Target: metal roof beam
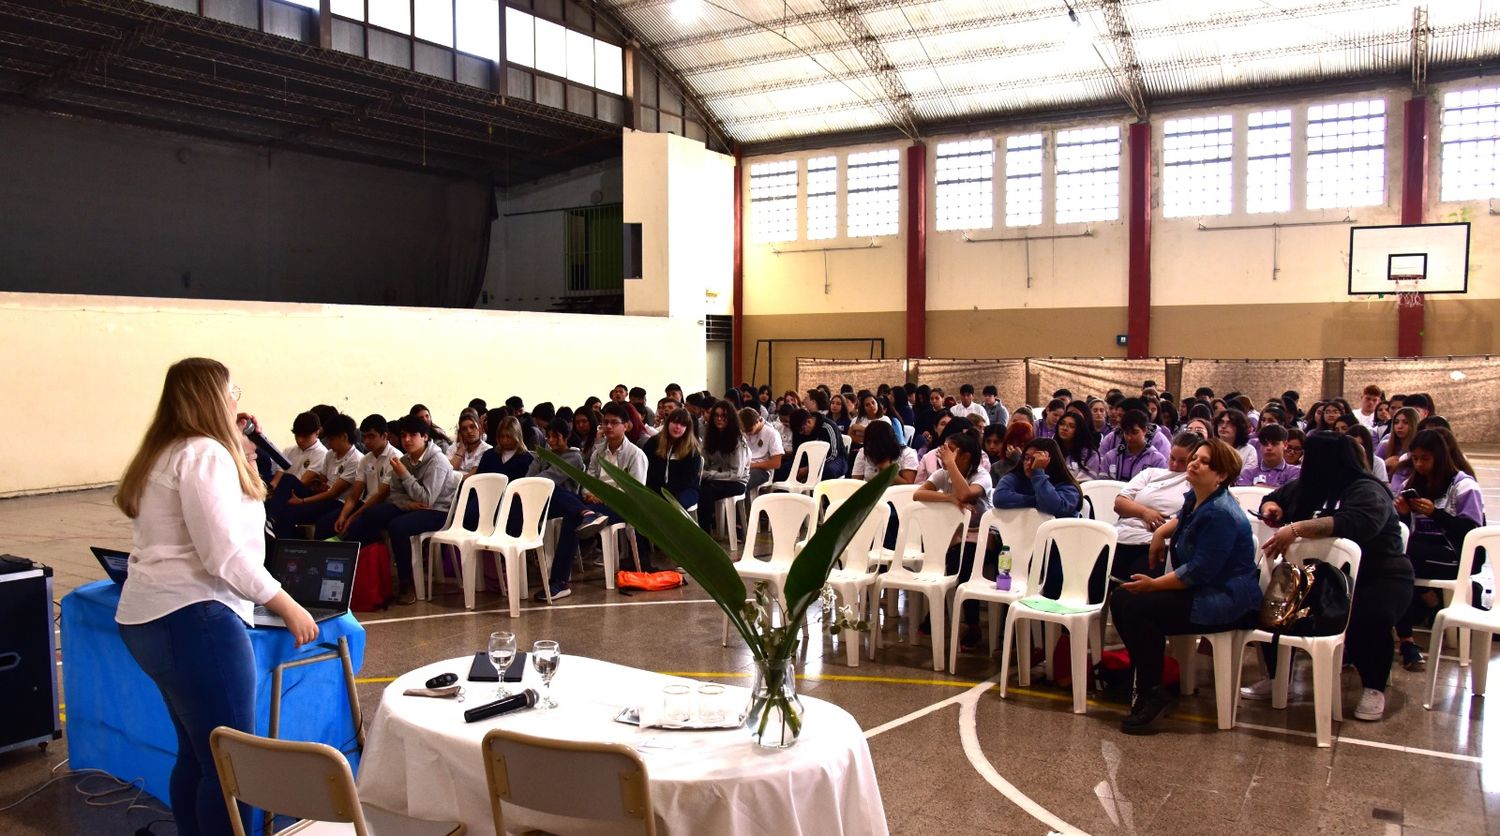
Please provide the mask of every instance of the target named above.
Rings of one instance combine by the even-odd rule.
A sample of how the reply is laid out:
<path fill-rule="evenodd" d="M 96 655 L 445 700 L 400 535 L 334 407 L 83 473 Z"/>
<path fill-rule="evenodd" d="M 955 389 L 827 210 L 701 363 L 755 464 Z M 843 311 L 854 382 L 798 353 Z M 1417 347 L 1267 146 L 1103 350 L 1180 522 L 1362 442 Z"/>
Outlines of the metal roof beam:
<path fill-rule="evenodd" d="M 824 5 L 834 17 L 873 74 L 884 96 L 883 103 L 888 110 L 893 121 L 913 141 L 918 140 L 917 116 L 911 102 L 911 96 L 877 38 L 871 31 L 858 9 L 843 0 L 823 0 Z"/>
<path fill-rule="evenodd" d="M 1139 121 L 1147 120 L 1148 112 L 1145 94 L 1145 81 L 1129 26 L 1119 0 L 1105 0 L 1101 8 L 1108 28 L 1108 34 L 1114 48 L 1119 66 L 1111 69 L 1125 101 Z M 1109 67 L 1101 52 L 1100 58 Z M 1098 54 L 1097 44 L 1094 49 Z"/>
<path fill-rule="evenodd" d="M 1415 95 L 1420 96 L 1426 93 L 1429 58 L 1429 47 L 1432 31 L 1428 21 L 1428 10 L 1426 6 L 1415 6 L 1413 10 L 1413 19 L 1411 35 L 1412 88 Z"/>

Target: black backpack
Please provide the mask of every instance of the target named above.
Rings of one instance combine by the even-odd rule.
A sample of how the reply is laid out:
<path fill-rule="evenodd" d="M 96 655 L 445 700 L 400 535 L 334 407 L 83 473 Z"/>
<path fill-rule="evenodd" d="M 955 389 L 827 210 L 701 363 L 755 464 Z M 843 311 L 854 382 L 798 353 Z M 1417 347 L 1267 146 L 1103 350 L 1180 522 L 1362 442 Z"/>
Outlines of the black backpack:
<path fill-rule="evenodd" d="M 1313 637 L 1337 635 L 1347 627 L 1351 600 L 1349 579 L 1339 568 L 1320 560 L 1309 560 L 1298 566 L 1283 561 L 1274 568 L 1262 607 L 1259 626 L 1273 634 L 1272 653 L 1276 653 L 1281 635 Z"/>

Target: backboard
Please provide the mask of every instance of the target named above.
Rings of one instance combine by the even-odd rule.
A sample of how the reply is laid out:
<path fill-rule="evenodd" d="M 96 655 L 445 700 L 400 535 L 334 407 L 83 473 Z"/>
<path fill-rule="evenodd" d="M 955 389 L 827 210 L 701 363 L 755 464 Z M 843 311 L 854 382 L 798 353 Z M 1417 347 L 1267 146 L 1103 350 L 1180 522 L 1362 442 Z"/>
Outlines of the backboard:
<path fill-rule="evenodd" d="M 1467 293 L 1467 280 L 1470 224 L 1462 223 L 1352 227 L 1350 231 L 1349 272 L 1348 294 L 1353 295 L 1383 295 L 1406 291 L 1434 294 L 1443 293 L 1458 294 Z"/>

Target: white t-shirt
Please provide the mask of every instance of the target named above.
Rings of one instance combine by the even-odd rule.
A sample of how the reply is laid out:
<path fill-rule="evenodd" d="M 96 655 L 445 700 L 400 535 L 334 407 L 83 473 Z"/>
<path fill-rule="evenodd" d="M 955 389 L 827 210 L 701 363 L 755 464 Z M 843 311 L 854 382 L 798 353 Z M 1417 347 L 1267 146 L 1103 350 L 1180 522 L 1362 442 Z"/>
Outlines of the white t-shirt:
<path fill-rule="evenodd" d="M 1373 430 L 1375 422 L 1375 411 L 1367 414 L 1357 409 L 1355 409 L 1354 414 L 1359 423 Z"/>
<path fill-rule="evenodd" d="M 367 500 L 380 490 L 382 486 L 390 484 L 393 471 L 390 462 L 401 455 L 394 445 L 388 443 L 380 453 L 368 453 L 361 460 L 357 479 L 365 485 L 363 499 Z"/>
<path fill-rule="evenodd" d="M 1184 501 L 1184 494 L 1189 490 L 1185 472 L 1172 472 L 1169 468 L 1145 468 L 1135 475 L 1120 492 L 1120 496 L 1152 509 L 1167 517 L 1181 511 Z M 1152 533 L 1139 518 L 1120 517 L 1116 525 L 1119 545 L 1150 545 Z"/>
<path fill-rule="evenodd" d="M 303 474 L 309 470 L 318 472 L 327 477 L 326 473 L 322 469 L 326 461 L 328 449 L 320 440 L 315 440 L 313 444 L 304 450 L 295 444 L 289 446 L 283 449 L 283 455 L 291 463 L 291 467 L 286 472 L 290 475 L 300 479 Z"/>
<path fill-rule="evenodd" d="M 880 468 L 875 467 L 868 462 L 863 448 L 856 454 L 851 471 L 851 478 L 862 479 L 868 482 L 880 473 Z M 898 471 L 909 470 L 914 471 L 918 469 L 919 462 L 915 451 L 908 447 L 903 447 L 896 461 Z"/>
<path fill-rule="evenodd" d="M 282 587 L 265 568 L 265 515 L 263 502 L 244 496 L 232 455 L 217 441 L 204 436 L 179 441 L 159 456 L 148 477 L 133 524 L 133 540 L 127 577 L 116 611 L 117 624 L 144 624 L 198 602 L 219 601 L 248 624 L 252 622 L 254 605 L 268 602 Z"/>
<path fill-rule="evenodd" d="M 329 450 L 326 455 L 321 471 L 324 473 L 330 484 L 342 480 L 349 486 L 359 479 L 359 471 L 363 456 L 356 447 L 351 446 L 344 456 L 340 457 L 336 452 Z"/>
<path fill-rule="evenodd" d="M 785 451 L 782 435 L 777 428 L 768 422 L 762 422 L 761 429 L 758 433 L 745 434 L 745 440 L 750 451 L 751 462 L 761 462 L 777 455 L 783 455 Z"/>
<path fill-rule="evenodd" d="M 454 456 L 459 456 L 459 462 L 454 466 L 455 470 L 467 473 L 476 469 L 483 454 L 493 448 L 491 445 L 481 440 L 472 451 L 467 450 L 461 442 L 456 443 L 450 453 L 450 459 Z"/>
<path fill-rule="evenodd" d="M 982 423 L 988 424 L 988 414 L 983 405 L 978 402 L 973 402 L 966 407 L 960 402 L 955 404 L 950 409 L 951 414 L 957 417 L 979 416 Z"/>
<path fill-rule="evenodd" d="M 978 496 L 970 505 L 970 516 L 966 541 L 974 543 L 977 539 L 977 531 L 980 520 L 992 507 L 993 484 L 987 467 L 979 467 L 967 481 L 971 487 L 977 487 L 981 489 Z M 944 493 L 953 493 L 952 483 L 946 468 L 941 468 L 929 476 L 924 482 L 932 484 L 934 489 Z"/>

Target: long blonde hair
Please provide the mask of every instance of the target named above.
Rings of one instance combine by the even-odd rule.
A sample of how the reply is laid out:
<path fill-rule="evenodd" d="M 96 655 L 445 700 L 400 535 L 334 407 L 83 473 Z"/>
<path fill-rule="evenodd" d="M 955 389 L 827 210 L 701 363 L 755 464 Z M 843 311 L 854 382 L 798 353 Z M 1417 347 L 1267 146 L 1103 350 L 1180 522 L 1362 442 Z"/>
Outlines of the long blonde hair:
<path fill-rule="evenodd" d="M 656 438 L 657 454 L 664 459 L 682 459 L 687 458 L 699 452 L 700 447 L 696 433 L 696 421 L 693 415 L 685 409 L 672 411 Z M 680 439 L 672 440 L 668 428 L 673 423 L 682 424 L 686 430 Z"/>
<path fill-rule="evenodd" d="M 168 369 L 156 412 L 137 452 L 124 473 L 114 498 L 115 503 L 130 519 L 138 516 L 141 497 L 149 476 L 160 455 L 174 443 L 188 438 L 208 437 L 222 444 L 234 460 L 242 491 L 246 497 L 260 500 L 265 498 L 264 485 L 243 454 L 240 442 L 241 434 L 230 415 L 228 402 L 230 382 L 228 369 L 220 362 L 205 358 L 187 358 L 176 363 Z"/>

